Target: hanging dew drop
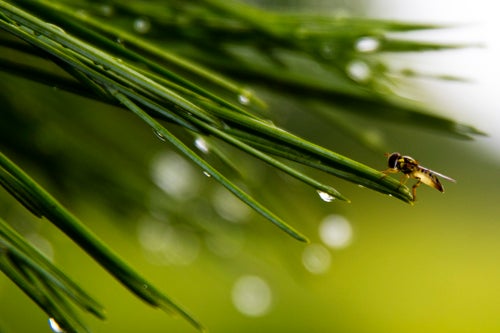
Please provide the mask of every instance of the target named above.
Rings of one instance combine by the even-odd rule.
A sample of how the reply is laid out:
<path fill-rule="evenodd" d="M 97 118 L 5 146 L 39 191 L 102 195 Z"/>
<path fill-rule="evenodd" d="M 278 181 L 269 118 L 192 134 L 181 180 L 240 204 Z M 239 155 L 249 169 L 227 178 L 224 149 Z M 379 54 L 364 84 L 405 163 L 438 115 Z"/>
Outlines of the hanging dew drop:
<path fill-rule="evenodd" d="M 133 23 L 133 27 L 135 31 L 141 34 L 145 34 L 149 32 L 151 28 L 151 24 L 149 20 L 145 18 L 137 18 Z"/>
<path fill-rule="evenodd" d="M 153 132 L 154 134 L 160 141 L 165 142 L 167 141 L 164 135 L 162 134 L 158 131 L 153 129 Z"/>
<path fill-rule="evenodd" d="M 247 90 L 243 90 L 238 96 L 238 102 L 243 105 L 249 105 L 250 103 L 250 98 L 252 93 L 251 92 Z"/>
<path fill-rule="evenodd" d="M 60 27 L 56 25 L 49 23 L 46 25 L 51 29 L 55 30 L 61 33 L 65 33 L 65 31 Z"/>
<path fill-rule="evenodd" d="M 336 199 L 335 198 L 335 197 L 327 193 L 320 190 L 317 190 L 317 192 L 321 199 L 326 202 L 331 202 Z"/>
<path fill-rule="evenodd" d="M 49 325 L 53 332 L 58 333 L 64 333 L 64 330 L 62 329 L 54 318 L 49 318 L 48 323 L 49 321 Z"/>
<path fill-rule="evenodd" d="M 246 96 L 242 94 L 241 93 L 238 97 L 238 101 L 243 105 L 247 105 L 249 104 L 249 100 L 248 96 Z"/>
<path fill-rule="evenodd" d="M 200 151 L 206 154 L 209 152 L 209 146 L 207 142 L 201 137 L 197 137 L 194 143 L 194 144 Z"/>

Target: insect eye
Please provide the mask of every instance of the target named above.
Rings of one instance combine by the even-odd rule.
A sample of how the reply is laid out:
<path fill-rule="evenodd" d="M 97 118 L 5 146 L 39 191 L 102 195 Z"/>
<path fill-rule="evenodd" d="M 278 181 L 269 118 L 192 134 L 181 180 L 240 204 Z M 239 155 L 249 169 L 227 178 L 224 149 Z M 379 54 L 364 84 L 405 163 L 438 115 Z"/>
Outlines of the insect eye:
<path fill-rule="evenodd" d="M 398 160 L 401 155 L 398 153 L 393 153 L 389 156 L 388 161 L 388 166 L 391 168 L 396 169 L 397 164 Z"/>

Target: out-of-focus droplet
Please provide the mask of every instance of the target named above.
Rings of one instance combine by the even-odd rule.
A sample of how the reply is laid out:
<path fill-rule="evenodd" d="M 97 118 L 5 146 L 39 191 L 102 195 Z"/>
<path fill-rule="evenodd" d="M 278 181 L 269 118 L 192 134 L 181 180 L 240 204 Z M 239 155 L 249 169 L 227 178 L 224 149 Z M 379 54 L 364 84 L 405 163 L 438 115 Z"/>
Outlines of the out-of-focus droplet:
<path fill-rule="evenodd" d="M 330 252 L 323 246 L 319 244 L 310 244 L 303 250 L 302 257 L 302 262 L 305 268 L 310 272 L 314 274 L 321 274 L 327 272 L 331 265 L 331 259 Z"/>
<path fill-rule="evenodd" d="M 185 266 L 189 265 L 195 261 L 199 255 L 201 244 L 198 236 L 191 230 L 182 226 L 176 226 L 172 225 L 167 222 L 146 219 L 140 222 L 138 229 L 138 236 L 140 244 L 146 252 L 147 258 L 157 265 L 168 265 Z"/>
<path fill-rule="evenodd" d="M 172 152 L 171 152 L 161 154 L 154 159 L 151 166 L 151 175 L 155 184 L 166 193 L 175 198 L 184 201 L 192 198 L 198 194 L 199 188 L 199 173 L 184 158 L 177 154 Z"/>
<path fill-rule="evenodd" d="M 362 83 L 367 82 L 371 77 L 372 73 L 370 68 L 366 62 L 359 60 L 353 60 L 347 64 L 347 66 L 346 70 L 349 77 L 355 81 Z"/>
<path fill-rule="evenodd" d="M 319 234 L 322 241 L 328 246 L 332 248 L 338 249 L 347 247 L 352 241 L 353 231 L 350 222 L 342 215 L 333 214 L 325 217 L 322 221 L 319 226 Z"/>
<path fill-rule="evenodd" d="M 379 130 L 373 129 L 367 129 L 362 133 L 363 139 L 367 141 L 369 143 L 375 146 L 379 146 L 383 144 L 384 143 L 384 139 L 382 134 Z"/>
<path fill-rule="evenodd" d="M 77 16 L 83 19 L 88 18 L 89 14 L 88 13 L 85 9 L 77 9 L 75 12 L 76 16 Z"/>
<path fill-rule="evenodd" d="M 141 34 L 145 34 L 149 32 L 151 28 L 151 22 L 146 18 L 141 17 L 134 20 L 133 25 L 134 30 L 139 33 Z"/>
<path fill-rule="evenodd" d="M 247 221 L 251 211 L 249 207 L 231 193 L 224 188 L 219 187 L 214 194 L 212 200 L 214 208 L 218 215 L 227 220 L 235 223 Z"/>
<path fill-rule="evenodd" d="M 233 258 L 237 256 L 242 251 L 244 243 L 244 232 L 233 232 L 229 236 L 225 235 L 213 234 L 206 237 L 205 240 L 206 245 L 209 250 L 216 255 L 223 258 Z"/>
<path fill-rule="evenodd" d="M 267 314 L 270 310 L 272 303 L 272 292 L 268 283 L 263 279 L 257 276 L 251 275 L 247 275 L 239 278 L 234 285 L 232 291 L 232 301 L 237 310 L 243 314 L 252 317 L 258 317 Z"/>
<path fill-rule="evenodd" d="M 100 6 L 99 11 L 103 16 L 109 17 L 113 15 L 114 13 L 114 7 L 108 4 L 104 4 Z"/>
<path fill-rule="evenodd" d="M 366 53 L 374 52 L 378 50 L 380 46 L 380 41 L 377 39 L 373 37 L 362 37 L 357 40 L 355 45 L 355 49 L 359 52 Z"/>
<path fill-rule="evenodd" d="M 330 43 L 324 43 L 321 47 L 320 52 L 321 56 L 326 59 L 330 59 L 334 58 L 335 51 L 334 46 Z"/>
<path fill-rule="evenodd" d="M 25 236 L 26 239 L 36 248 L 42 253 L 50 260 L 52 261 L 54 257 L 54 250 L 51 242 L 47 239 L 41 235 L 37 233 L 30 233 Z"/>
<path fill-rule="evenodd" d="M 306 28 L 308 27 L 301 26 L 296 29 L 294 34 L 296 38 L 300 40 L 305 39 L 310 35 L 310 33 L 309 29 Z"/>

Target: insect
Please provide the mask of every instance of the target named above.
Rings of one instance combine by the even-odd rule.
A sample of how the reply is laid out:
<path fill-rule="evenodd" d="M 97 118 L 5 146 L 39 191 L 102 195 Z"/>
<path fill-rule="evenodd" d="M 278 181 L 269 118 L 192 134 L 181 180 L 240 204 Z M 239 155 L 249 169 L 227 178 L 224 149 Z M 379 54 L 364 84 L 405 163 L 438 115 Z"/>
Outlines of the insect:
<path fill-rule="evenodd" d="M 413 201 L 416 201 L 416 188 L 422 183 L 434 188 L 441 192 L 444 192 L 444 188 L 440 182 L 438 176 L 452 182 L 456 182 L 454 179 L 426 168 L 419 165 L 418 161 L 408 156 L 404 156 L 397 152 L 395 152 L 390 154 L 386 152 L 385 156 L 388 157 L 388 164 L 389 168 L 382 172 L 385 174 L 401 172 L 403 173 L 400 183 L 404 185 L 409 178 L 413 178 L 418 181 L 413 185 L 412 189 Z"/>

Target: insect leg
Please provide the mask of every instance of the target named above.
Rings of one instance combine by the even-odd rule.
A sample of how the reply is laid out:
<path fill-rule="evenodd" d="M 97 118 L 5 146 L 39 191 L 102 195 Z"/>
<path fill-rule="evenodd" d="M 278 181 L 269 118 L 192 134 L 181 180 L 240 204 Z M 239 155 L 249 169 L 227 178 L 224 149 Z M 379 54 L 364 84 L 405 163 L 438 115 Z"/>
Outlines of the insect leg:
<path fill-rule="evenodd" d="M 383 171 L 380 171 L 383 173 L 382 177 L 379 178 L 382 179 L 388 176 L 388 174 L 393 173 L 397 173 L 398 171 L 397 169 L 389 168 Z"/>
<path fill-rule="evenodd" d="M 416 190 L 418 186 L 422 183 L 420 179 L 421 178 L 415 178 L 419 180 L 417 182 L 412 188 L 412 190 L 413 200 L 411 201 L 415 202 L 416 200 Z"/>
<path fill-rule="evenodd" d="M 409 175 L 405 174 L 403 174 L 400 180 L 400 187 L 404 185 L 405 185 L 405 184 L 410 177 Z"/>

